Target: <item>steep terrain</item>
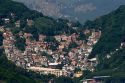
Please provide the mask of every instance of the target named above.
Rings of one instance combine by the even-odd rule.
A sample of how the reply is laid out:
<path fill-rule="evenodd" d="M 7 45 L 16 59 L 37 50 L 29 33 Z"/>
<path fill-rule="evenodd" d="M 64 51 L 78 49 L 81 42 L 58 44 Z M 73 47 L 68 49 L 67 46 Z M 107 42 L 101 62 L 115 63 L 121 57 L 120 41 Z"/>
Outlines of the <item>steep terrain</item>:
<path fill-rule="evenodd" d="M 102 31 L 102 35 L 100 39 L 96 45 L 95 45 L 91 54 L 89 57 L 91 58 L 94 57 L 98 57 L 98 61 L 99 63 L 97 67 L 97 71 L 99 71 L 95 74 L 93 75 L 110 75 L 115 77 L 114 79 L 118 77 L 118 79 L 123 79 L 125 76 L 124 69 L 125 69 L 124 65 L 125 67 L 125 55 L 124 57 L 125 50 L 124 46 L 125 40 L 124 42 L 125 38 L 125 23 L 124 25 L 125 21 L 125 6 L 123 5 L 121 6 L 116 10 L 106 15 L 102 16 L 94 21 L 87 21 L 85 25 L 85 27 L 92 28 L 100 29 Z M 117 81 L 120 83 L 121 83 L 121 81 Z"/>
<path fill-rule="evenodd" d="M 97 56 L 98 60 L 97 71 L 93 73 L 91 73 L 86 77 L 90 77 L 98 75 L 109 75 L 113 77 L 112 79 L 108 79 L 107 81 L 108 83 L 113 82 L 119 83 L 120 82 L 125 79 L 125 60 L 124 62 L 125 56 L 125 30 L 125 5 L 121 6 L 116 10 L 106 15 L 100 17 L 93 21 L 87 21 L 84 26 L 84 27 L 88 29 L 92 29 L 101 30 L 102 34 L 100 39 L 96 45 L 94 47 L 92 52 L 89 57 L 92 58 Z M 70 21 L 60 19 L 56 20 L 53 19 L 42 14 L 38 12 L 29 10 L 29 9 L 22 4 L 14 2 L 10 0 L 0 0 L 0 18 L 10 18 L 11 20 L 9 24 L 4 23 L 2 19 L 0 19 L 0 25 L 5 26 L 5 28 L 9 28 L 17 39 L 18 41 L 18 35 L 20 31 L 25 32 L 27 32 L 33 34 L 33 40 L 38 40 L 38 34 L 43 34 L 48 36 L 52 36 L 60 34 L 66 34 L 67 32 L 67 35 L 77 32 L 76 33 L 81 30 L 78 30 L 78 31 L 70 27 L 68 27 L 67 22 L 69 22 Z M 0 82 L 15 83 L 38 83 L 45 82 L 45 83 L 52 78 L 54 78 L 54 76 L 49 76 L 39 75 L 35 73 L 31 72 L 28 72 L 23 69 L 19 68 L 21 67 L 16 67 L 13 63 L 7 60 L 4 54 L 4 51 L 2 54 L 3 49 L 1 49 L 0 64 Z M 62 78 L 57 79 L 57 83 L 61 83 L 60 80 L 64 83 L 65 80 L 69 80 L 71 82 L 66 81 L 65 83 L 72 83 L 71 79 L 68 78 L 68 79 L 64 77 L 64 81 Z M 26 23 L 27 19 L 32 19 L 34 24 L 34 25 L 29 27 Z M 21 26 L 20 28 L 14 27 L 14 23 L 19 20 L 21 20 Z M 3 41 L 2 33 L 0 33 L 0 44 L 2 47 L 2 39 Z M 74 27 L 83 27 L 78 23 L 74 23 Z M 18 42 L 19 45 L 16 45 L 20 47 L 20 41 L 23 42 L 20 38 Z M 22 45 L 23 47 L 24 43 L 21 43 Z M 14 16 L 14 18 L 10 17 Z M 11 14 L 14 13 L 15 15 Z M 48 40 L 47 38 L 46 41 Z M 25 45 L 24 48 L 25 50 Z M 118 82 L 115 81 L 117 80 Z"/>
<path fill-rule="evenodd" d="M 52 28 L 53 30 L 52 26 L 56 26 L 53 23 L 57 24 L 57 22 L 51 18 L 44 16 L 40 13 L 35 11 L 32 11 L 22 4 L 15 2 L 14 2 L 10 0 L 0 0 L 0 26 L 4 26 L 6 28 L 10 28 L 15 36 L 16 36 L 16 34 L 20 31 L 28 31 L 30 32 L 29 30 L 23 30 L 27 28 L 26 27 L 25 20 L 26 22 L 27 18 L 29 19 L 33 19 L 35 20 L 37 18 L 42 17 L 40 18 L 45 20 L 46 21 L 40 20 L 38 21 L 42 21 L 43 25 L 40 25 L 45 27 L 49 26 L 47 24 L 48 21 L 52 23 L 49 28 L 50 29 Z M 56 77 L 52 75 L 40 75 L 36 73 L 29 71 L 25 70 L 22 68 L 15 66 L 15 64 L 8 60 L 7 59 L 5 54 L 4 51 L 2 44 L 3 42 L 3 34 L 1 30 L 0 33 L 0 83 L 46 83 L 51 79 Z M 14 27 L 14 22 L 20 19 L 21 20 L 21 24 L 22 24 L 20 28 L 14 28 L 13 25 Z M 4 23 L 3 19 L 5 19 L 6 18 L 10 18 L 11 20 L 12 21 L 8 24 Z M 34 30 L 36 30 L 37 29 L 32 29 L 31 28 L 31 33 L 33 33 L 36 35 L 39 33 L 43 33 L 42 32 L 34 33 Z M 46 34 L 51 35 L 50 33 L 46 31 L 47 32 L 43 34 Z M 11 18 L 12 15 L 15 18 Z M 19 42 L 21 41 L 20 39 Z M 22 45 L 24 44 L 23 42 Z M 70 80 L 72 79 L 67 79 Z M 62 25 L 63 27 L 63 24 Z M 60 32 L 60 29 L 59 30 Z"/>
<path fill-rule="evenodd" d="M 10 61 L 9 62 L 4 54 L 4 49 L 0 48 L 0 83 L 23 83 L 21 82 L 26 83 L 30 83 L 28 82 L 33 83 L 43 83 L 48 81 L 49 80 L 49 76 L 44 75 L 40 75 L 30 71 L 29 72 L 26 70 L 25 70 L 22 68 L 15 66 L 15 64 Z M 3 37 L 1 31 L 0 33 L 0 46 L 2 46 L 3 41 Z"/>
<path fill-rule="evenodd" d="M 38 1 L 34 0 L 13 0 L 16 1 L 22 2 L 30 8 L 33 9 L 37 10 L 41 12 L 45 15 L 60 18 L 58 17 L 67 18 L 73 20 L 78 20 L 83 23 L 84 22 L 89 19 L 90 21 L 90 19 L 94 19 L 99 16 L 106 14 L 117 8 L 118 8 L 118 6 L 125 4 L 125 1 L 123 0 L 36 0 Z"/>

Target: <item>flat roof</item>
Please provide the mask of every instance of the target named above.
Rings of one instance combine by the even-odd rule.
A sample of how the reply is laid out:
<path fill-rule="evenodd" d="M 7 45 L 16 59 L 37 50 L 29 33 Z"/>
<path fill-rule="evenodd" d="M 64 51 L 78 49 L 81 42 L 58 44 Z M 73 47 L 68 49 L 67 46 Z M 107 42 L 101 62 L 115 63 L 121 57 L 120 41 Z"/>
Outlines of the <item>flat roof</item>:
<path fill-rule="evenodd" d="M 99 78 L 108 78 L 112 76 L 95 76 L 92 78 L 96 78 L 94 79 Z"/>
<path fill-rule="evenodd" d="M 30 68 L 26 68 L 28 69 L 36 71 L 61 71 L 63 70 L 49 68 L 37 67 L 28 67 Z"/>
<path fill-rule="evenodd" d="M 57 63 L 49 63 L 50 67 L 52 65 L 60 65 Z"/>

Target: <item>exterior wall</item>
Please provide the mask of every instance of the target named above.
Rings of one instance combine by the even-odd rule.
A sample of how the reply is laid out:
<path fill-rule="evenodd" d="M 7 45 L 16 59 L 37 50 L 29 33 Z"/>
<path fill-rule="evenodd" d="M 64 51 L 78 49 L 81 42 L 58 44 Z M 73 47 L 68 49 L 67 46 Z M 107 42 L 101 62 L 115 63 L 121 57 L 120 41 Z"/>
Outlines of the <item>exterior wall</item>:
<path fill-rule="evenodd" d="M 59 77 L 60 76 L 67 76 L 67 75 L 66 71 L 61 70 L 57 69 L 46 68 L 38 67 L 31 67 L 27 69 L 37 72 L 39 72 L 41 74 L 53 74 Z"/>

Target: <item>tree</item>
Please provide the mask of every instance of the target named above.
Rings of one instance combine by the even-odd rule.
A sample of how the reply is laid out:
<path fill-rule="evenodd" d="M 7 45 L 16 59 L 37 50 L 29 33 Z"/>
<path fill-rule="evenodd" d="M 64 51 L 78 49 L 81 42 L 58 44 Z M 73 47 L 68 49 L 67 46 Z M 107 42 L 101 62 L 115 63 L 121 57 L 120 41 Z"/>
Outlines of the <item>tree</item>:
<path fill-rule="evenodd" d="M 46 59 L 52 60 L 52 56 L 47 53 L 47 52 L 44 51 L 42 52 L 41 53 L 42 56 L 46 56 L 48 58 Z"/>
<path fill-rule="evenodd" d="M 38 29 L 34 26 L 28 27 L 30 26 L 26 26 L 25 28 L 25 32 L 30 33 L 33 35 L 32 38 L 37 41 L 39 40 L 39 34 Z"/>
<path fill-rule="evenodd" d="M 4 40 L 3 34 L 4 33 L 0 32 L 0 46 L 4 45 L 3 44 L 3 38 Z M 3 53 L 4 49 L 2 48 L 0 48 L 0 57 Z"/>
<path fill-rule="evenodd" d="M 76 73 L 82 70 L 79 68 L 75 68 L 74 72 Z"/>
<path fill-rule="evenodd" d="M 35 22 L 35 26 L 38 30 L 40 34 L 44 34 L 50 36 L 50 35 L 54 35 L 54 30 L 53 30 L 55 26 L 54 27 L 54 23 L 53 20 L 45 18 L 46 17 L 39 17 L 41 18 L 37 18 Z"/>
<path fill-rule="evenodd" d="M 25 45 L 26 47 L 25 40 L 26 42 L 25 38 L 24 38 L 17 36 L 16 35 L 16 40 L 15 45 L 19 50 L 24 51 L 25 49 Z"/>
<path fill-rule="evenodd" d="M 73 43 L 70 43 L 69 48 L 72 49 L 70 48 L 75 48 L 79 45 L 75 42 L 71 42 Z"/>
<path fill-rule="evenodd" d="M 52 36 L 46 36 L 48 37 L 44 38 L 44 42 L 49 42 L 58 43 L 58 41 Z"/>
<path fill-rule="evenodd" d="M 72 79 L 68 77 L 64 77 L 63 76 L 59 77 L 55 79 L 55 83 L 73 83 Z"/>
<path fill-rule="evenodd" d="M 79 36 L 77 39 L 78 40 L 86 40 L 87 38 L 85 34 L 81 32 L 80 31 Z"/>

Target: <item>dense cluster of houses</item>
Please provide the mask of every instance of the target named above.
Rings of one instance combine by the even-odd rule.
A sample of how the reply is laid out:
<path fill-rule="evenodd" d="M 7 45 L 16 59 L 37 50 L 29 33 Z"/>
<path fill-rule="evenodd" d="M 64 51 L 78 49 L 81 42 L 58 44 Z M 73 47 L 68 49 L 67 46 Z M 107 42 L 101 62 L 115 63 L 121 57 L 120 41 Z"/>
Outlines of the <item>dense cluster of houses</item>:
<path fill-rule="evenodd" d="M 25 51 L 21 51 L 15 47 L 15 41 L 16 41 L 14 36 L 9 28 L 4 28 L 4 26 L 0 26 L 0 31 L 4 32 L 3 33 L 4 40 L 3 41 L 3 47 L 4 47 L 7 58 L 12 61 L 18 66 L 20 66 L 27 69 L 33 67 L 50 68 L 55 69 L 59 69 L 63 71 L 65 71 L 69 74 L 65 74 L 65 75 L 71 76 L 76 68 L 80 68 L 82 70 L 90 69 L 88 70 L 94 71 L 94 67 L 95 67 L 97 63 L 97 59 L 96 58 L 90 59 L 88 59 L 88 56 L 91 52 L 94 44 L 96 44 L 99 39 L 101 35 L 101 31 L 89 30 L 87 30 L 83 31 L 83 34 L 87 35 L 89 34 L 87 41 L 83 40 L 78 40 L 79 34 L 74 33 L 70 35 L 67 35 L 65 34 L 53 36 L 59 43 L 56 50 L 53 51 L 53 50 L 49 48 L 51 45 L 55 45 L 54 42 L 47 42 L 43 40 L 47 37 L 47 36 L 40 34 L 39 35 L 39 41 L 31 40 L 32 34 L 30 33 L 25 33 L 21 32 L 20 31 L 19 36 L 25 38 L 26 40 L 26 46 Z M 68 49 L 70 44 L 73 43 L 74 41 L 77 45 L 78 46 L 70 49 L 71 50 L 65 51 L 64 50 L 64 49 Z M 32 20 L 27 20 L 27 24 L 28 26 L 32 26 L 33 22 Z M 20 27 L 20 20 L 19 20 L 15 22 L 15 27 Z M 5 23 L 9 23 L 10 21 L 9 19 L 5 19 Z"/>
<path fill-rule="evenodd" d="M 92 50 L 92 46 L 97 42 L 101 34 L 101 32 L 92 32 L 92 35 L 88 37 L 88 42 L 86 43 L 83 41 L 82 40 L 78 41 L 75 39 L 79 36 L 75 34 L 70 35 L 72 36 L 61 35 L 55 36 L 55 39 L 60 42 L 59 46 L 56 48 L 59 48 L 55 51 L 50 50 L 52 49 L 48 49 L 48 46 L 52 44 L 50 43 L 44 42 L 43 39 L 47 36 L 41 35 L 39 37 L 39 41 L 31 41 L 29 37 L 33 35 L 29 33 L 24 33 L 23 36 L 24 37 L 26 38 L 26 48 L 24 52 L 21 51 L 16 48 L 14 44 L 15 43 L 15 39 L 13 35 L 9 29 L 4 29 L 4 34 L 3 32 L 4 39 L 3 44 L 5 51 L 6 54 L 8 59 L 13 61 L 17 66 L 20 66 L 24 68 L 28 68 L 33 66 L 38 67 L 42 67 L 59 68 L 57 67 L 61 65 L 62 69 L 70 72 L 74 70 L 76 69 L 74 68 L 80 68 L 82 70 L 86 69 L 90 69 L 92 72 L 94 69 L 93 64 L 95 63 L 96 65 L 96 58 L 91 59 L 87 59 L 88 55 L 90 54 Z M 63 51 L 64 48 L 68 48 L 68 47 L 71 42 L 75 42 L 79 45 L 77 46 L 79 47 L 73 48 L 65 55 L 67 53 Z M 43 52 L 47 53 L 47 54 L 52 57 L 50 59 L 46 56 L 43 56 L 42 54 Z"/>

